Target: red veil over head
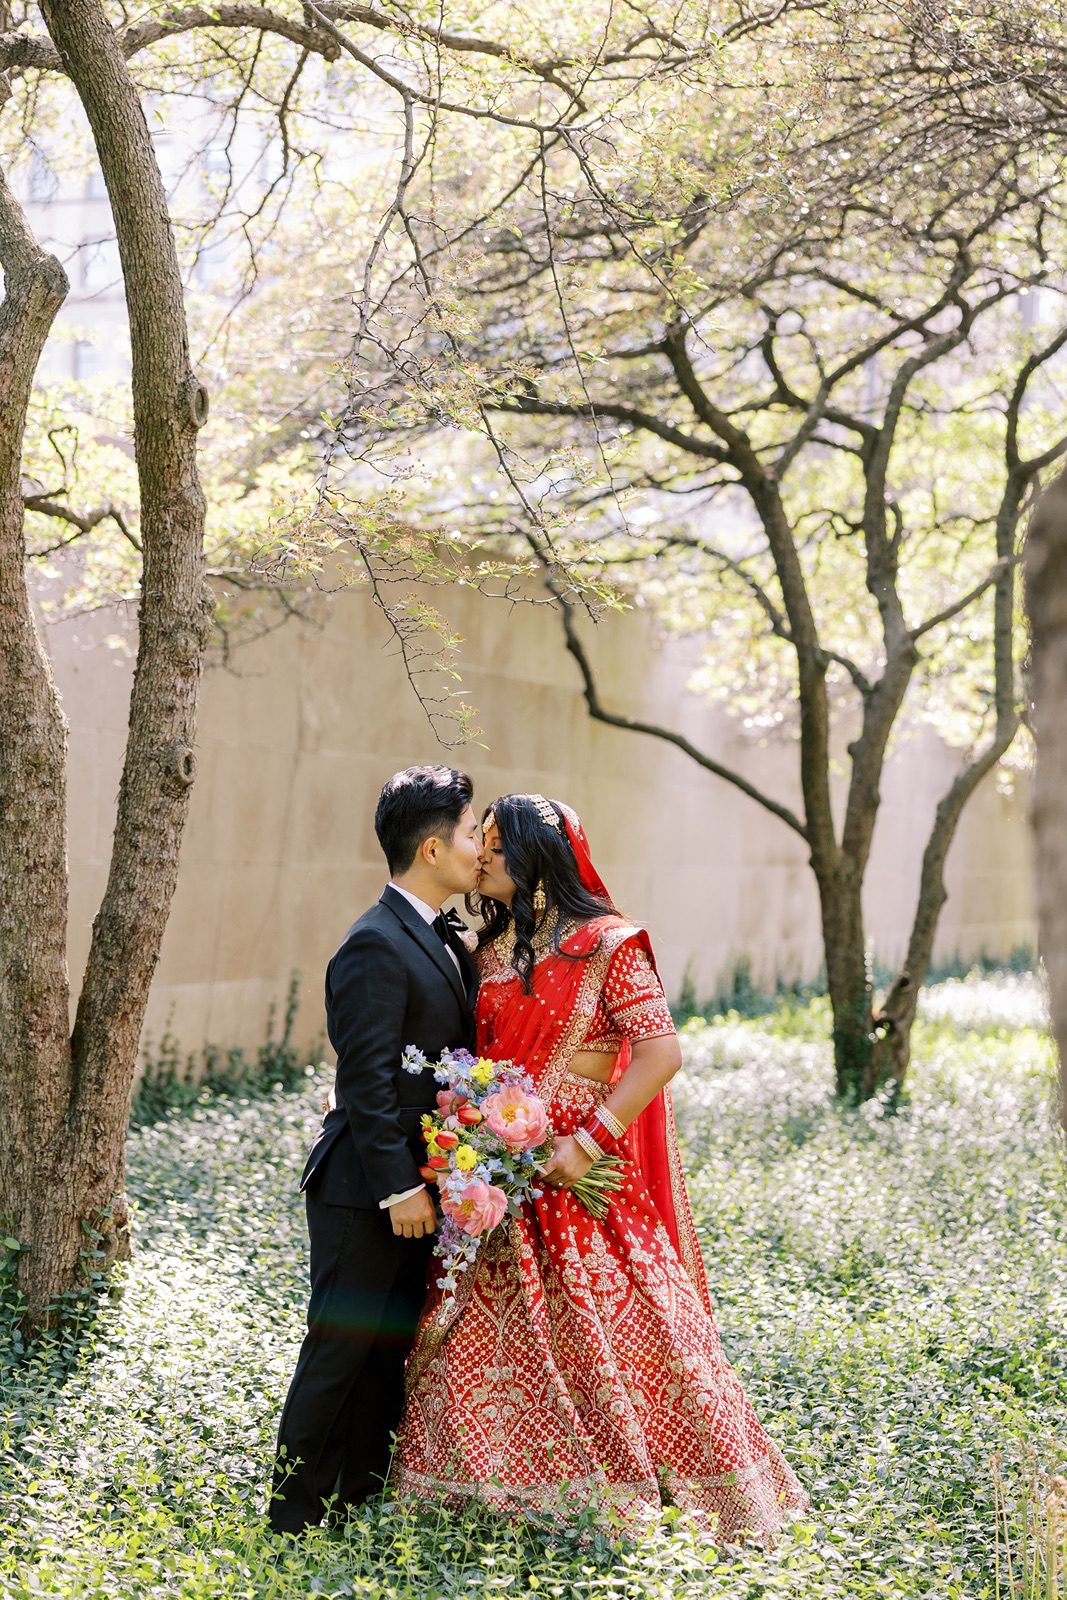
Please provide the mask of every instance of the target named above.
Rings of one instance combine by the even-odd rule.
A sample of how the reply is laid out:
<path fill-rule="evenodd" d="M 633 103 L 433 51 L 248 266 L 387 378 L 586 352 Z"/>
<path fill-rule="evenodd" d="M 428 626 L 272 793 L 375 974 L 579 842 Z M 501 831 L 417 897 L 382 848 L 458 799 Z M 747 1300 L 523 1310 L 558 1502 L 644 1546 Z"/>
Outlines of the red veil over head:
<path fill-rule="evenodd" d="M 711 1306 L 705 1272 L 685 1188 L 670 1091 L 662 1090 L 631 1125 L 626 1138 L 633 1158 L 675 1248 L 709 1311 Z M 565 830 L 576 859 L 581 883 L 592 893 L 614 903 L 592 860 L 588 839 L 577 814 L 567 803 L 552 801 L 562 816 Z M 630 1039 L 624 1037 L 610 1082 L 616 1083 L 631 1062 L 632 1050 Z M 654 952 L 646 930 L 638 928 L 634 933 L 658 974 Z"/>
<path fill-rule="evenodd" d="M 552 801 L 553 805 L 562 813 L 565 830 L 577 862 L 580 879 L 585 889 L 613 904 L 611 897 L 592 861 L 588 840 L 577 813 L 568 805 L 559 801 Z"/>

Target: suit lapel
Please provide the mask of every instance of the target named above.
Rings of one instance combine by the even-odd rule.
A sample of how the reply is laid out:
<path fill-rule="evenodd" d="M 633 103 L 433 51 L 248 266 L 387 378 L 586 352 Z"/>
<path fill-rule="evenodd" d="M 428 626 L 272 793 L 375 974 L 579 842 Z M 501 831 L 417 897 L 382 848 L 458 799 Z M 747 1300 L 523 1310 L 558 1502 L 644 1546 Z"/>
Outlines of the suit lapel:
<path fill-rule="evenodd" d="M 457 954 L 461 964 L 462 976 L 466 991 L 469 1004 L 478 985 L 478 974 L 476 965 L 470 953 L 461 942 L 457 940 Z"/>
<path fill-rule="evenodd" d="M 380 903 L 395 915 L 404 928 L 415 940 L 426 955 L 447 978 L 465 1009 L 470 1009 L 464 980 L 444 945 L 433 930 L 403 896 L 394 892 L 388 886 L 381 896 Z"/>

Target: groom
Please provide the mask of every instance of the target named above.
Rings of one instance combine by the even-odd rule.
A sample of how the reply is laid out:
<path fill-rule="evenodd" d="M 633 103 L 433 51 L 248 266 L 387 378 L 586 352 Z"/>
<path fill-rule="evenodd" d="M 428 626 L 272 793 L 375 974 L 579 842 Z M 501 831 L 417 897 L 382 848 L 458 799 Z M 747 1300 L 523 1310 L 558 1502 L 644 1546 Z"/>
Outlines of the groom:
<path fill-rule="evenodd" d="M 414 1044 L 429 1057 L 473 1043 L 473 1003 L 477 982 L 474 963 L 440 908 L 447 898 L 472 891 L 478 878 L 480 843 L 468 776 L 440 766 L 416 766 L 398 773 L 385 784 L 376 807 L 375 830 L 389 865 L 390 881 L 380 900 L 352 926 L 326 970 L 326 1009 L 329 1037 L 337 1053 L 336 1108 L 327 1112 L 303 1173 L 311 1251 L 311 1292 L 306 1333 L 281 1419 L 269 1517 L 277 1533 L 297 1533 L 320 1522 L 331 1496 L 335 1514 L 381 1490 L 403 1401 L 403 1370 L 424 1298 L 436 1213 L 421 1176 L 421 1115 L 435 1106 L 433 1075 L 413 1076 L 400 1066 L 403 1047 Z"/>

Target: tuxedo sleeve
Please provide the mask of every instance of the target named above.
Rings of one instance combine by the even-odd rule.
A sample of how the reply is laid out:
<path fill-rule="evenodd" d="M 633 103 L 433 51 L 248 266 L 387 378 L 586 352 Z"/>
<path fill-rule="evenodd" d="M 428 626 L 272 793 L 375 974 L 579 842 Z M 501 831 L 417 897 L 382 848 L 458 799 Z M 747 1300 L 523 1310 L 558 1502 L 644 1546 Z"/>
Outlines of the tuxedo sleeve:
<path fill-rule="evenodd" d="M 333 1041 L 337 1054 L 337 1090 L 346 1110 L 352 1138 L 369 1186 L 377 1202 L 421 1185 L 421 1178 L 398 1115 L 397 1074 L 405 1042 L 402 1035 L 407 995 L 407 976 L 402 962 L 385 938 L 371 932 L 360 932 L 332 959 L 328 975 L 334 1027 Z"/>

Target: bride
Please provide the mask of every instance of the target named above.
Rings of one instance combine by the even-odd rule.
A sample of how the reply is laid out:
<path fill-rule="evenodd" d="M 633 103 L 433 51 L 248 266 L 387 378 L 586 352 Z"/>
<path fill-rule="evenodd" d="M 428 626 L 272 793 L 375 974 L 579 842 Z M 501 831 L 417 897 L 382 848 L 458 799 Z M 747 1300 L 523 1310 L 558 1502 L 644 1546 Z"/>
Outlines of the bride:
<path fill-rule="evenodd" d="M 556 1138 L 541 1197 L 489 1236 L 452 1302 L 432 1288 L 407 1369 L 407 1399 L 391 1477 L 398 1493 L 461 1502 L 475 1498 L 503 1510 L 610 1507 L 631 1524 L 673 1502 L 722 1540 L 751 1535 L 767 1543 L 807 1497 L 776 1445 L 766 1437 L 720 1345 L 683 1182 L 667 1083 L 680 1065 L 679 1047 L 647 935 L 617 913 L 594 867 L 581 823 L 569 807 L 534 794 L 499 798 L 485 816 L 480 896 L 478 1052 L 523 1063 L 547 1107 Z M 626 1158 L 626 1182 L 599 1223 L 567 1191 L 608 1150 Z"/>

